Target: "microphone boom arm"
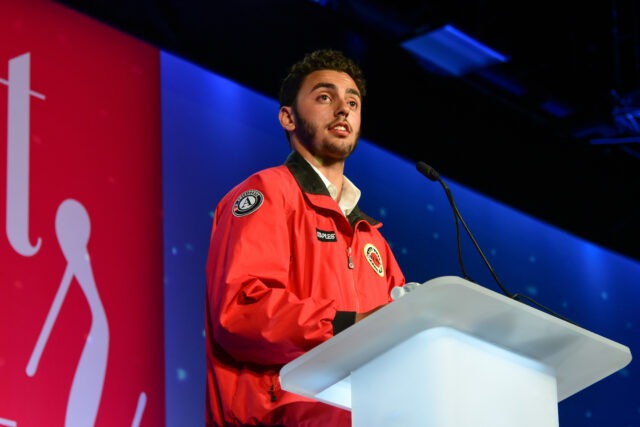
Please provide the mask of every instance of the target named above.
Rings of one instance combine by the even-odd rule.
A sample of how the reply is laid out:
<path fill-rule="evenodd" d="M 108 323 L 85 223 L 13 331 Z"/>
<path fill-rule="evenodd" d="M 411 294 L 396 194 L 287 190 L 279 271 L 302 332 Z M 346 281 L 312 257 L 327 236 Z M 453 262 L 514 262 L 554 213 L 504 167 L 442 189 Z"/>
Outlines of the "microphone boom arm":
<path fill-rule="evenodd" d="M 509 292 L 504 286 L 498 277 L 479 245 L 465 221 L 456 205 L 451 192 L 446 183 L 438 176 L 437 180 L 441 185 L 445 191 L 449 202 L 456 218 L 463 226 L 466 232 L 491 274 L 495 281 L 506 296 L 513 299 L 514 295 Z M 461 259 L 461 254 L 458 255 Z M 462 266 L 463 272 L 465 275 L 464 270 Z"/>
<path fill-rule="evenodd" d="M 470 280 L 465 270 L 463 262 L 460 241 L 459 222 L 462 224 L 465 230 L 492 276 L 495 281 L 506 296 L 511 299 L 522 302 L 521 299 L 525 299 L 529 302 L 537 306 L 552 315 L 563 320 L 576 325 L 576 323 L 565 317 L 542 305 L 528 296 L 519 293 L 513 294 L 508 291 L 503 285 L 481 249 L 479 245 L 465 221 L 456 205 L 452 194 L 446 183 L 440 177 L 439 173 L 430 166 L 425 163 L 420 161 L 416 165 L 417 170 L 430 180 L 439 182 L 443 188 L 453 211 L 455 220 L 458 251 L 458 256 L 462 272 L 466 279 Z"/>

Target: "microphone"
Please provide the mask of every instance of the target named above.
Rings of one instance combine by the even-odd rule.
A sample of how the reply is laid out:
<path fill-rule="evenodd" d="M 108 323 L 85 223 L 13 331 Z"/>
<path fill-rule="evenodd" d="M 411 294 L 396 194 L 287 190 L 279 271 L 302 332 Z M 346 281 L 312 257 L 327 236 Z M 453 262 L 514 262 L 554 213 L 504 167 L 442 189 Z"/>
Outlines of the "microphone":
<path fill-rule="evenodd" d="M 458 209 L 451 192 L 448 186 L 440 177 L 439 173 L 433 168 L 424 162 L 420 161 L 416 164 L 416 169 L 427 178 L 432 181 L 440 183 L 444 190 L 453 212 L 456 230 L 457 245 L 459 262 L 464 278 L 468 280 L 472 281 L 466 272 L 464 266 L 460 241 L 459 223 L 461 223 L 491 274 L 494 279 L 504 294 L 508 297 L 514 299 L 515 295 L 511 294 L 503 285 L 481 249 L 471 231 L 467 225 Z"/>
<path fill-rule="evenodd" d="M 432 181 L 436 181 L 440 180 L 440 177 L 438 172 L 433 168 L 424 162 L 420 161 L 419 161 L 416 166 L 417 170 L 423 174 L 426 177 Z"/>

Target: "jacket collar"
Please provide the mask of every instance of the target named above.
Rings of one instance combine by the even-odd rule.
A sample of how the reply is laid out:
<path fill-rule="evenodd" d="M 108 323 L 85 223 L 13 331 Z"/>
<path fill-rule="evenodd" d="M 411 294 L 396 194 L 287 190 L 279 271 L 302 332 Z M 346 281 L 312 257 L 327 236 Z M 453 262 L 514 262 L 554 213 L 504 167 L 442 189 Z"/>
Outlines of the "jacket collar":
<path fill-rule="evenodd" d="M 286 159 L 285 164 L 296 180 L 301 189 L 306 193 L 316 195 L 324 195 L 331 197 L 327 188 L 322 180 L 305 159 L 297 151 L 292 151 Z M 359 220 L 364 220 L 371 225 L 377 225 L 379 222 L 360 210 L 357 204 L 347 218 L 353 227 Z"/>

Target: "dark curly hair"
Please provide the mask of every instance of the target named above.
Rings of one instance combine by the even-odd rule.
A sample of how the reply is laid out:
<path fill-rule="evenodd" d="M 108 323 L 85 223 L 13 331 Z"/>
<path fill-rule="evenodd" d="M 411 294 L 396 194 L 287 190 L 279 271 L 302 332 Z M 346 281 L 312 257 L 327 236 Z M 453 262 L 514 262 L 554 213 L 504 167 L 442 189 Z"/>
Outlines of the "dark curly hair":
<path fill-rule="evenodd" d="M 306 54 L 302 60 L 292 65 L 287 76 L 283 79 L 280 87 L 279 98 L 280 106 L 290 106 L 294 105 L 297 94 L 306 76 L 313 72 L 320 70 L 333 70 L 347 73 L 355 82 L 361 97 L 364 97 L 366 90 L 366 85 L 362 70 L 359 67 L 354 61 L 344 55 L 341 51 L 330 49 L 322 49 Z"/>

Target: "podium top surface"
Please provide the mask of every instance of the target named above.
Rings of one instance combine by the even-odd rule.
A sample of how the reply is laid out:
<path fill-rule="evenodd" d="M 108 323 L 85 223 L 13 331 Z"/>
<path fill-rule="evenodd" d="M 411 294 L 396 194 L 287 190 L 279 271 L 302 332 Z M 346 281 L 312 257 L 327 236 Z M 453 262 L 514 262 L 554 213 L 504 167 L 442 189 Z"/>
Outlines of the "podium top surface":
<path fill-rule="evenodd" d="M 337 335 L 284 366 L 280 372 L 281 385 L 285 390 L 331 403 L 330 399 L 320 398 L 325 390 L 338 387 L 348 392 L 351 372 L 398 344 L 425 330 L 441 326 L 449 327 L 495 345 L 516 354 L 535 360 L 550 368 L 555 373 L 560 401 L 584 389 L 626 366 L 631 360 L 631 353 L 628 347 L 459 277 L 455 276 L 444 276 L 430 280 Z"/>

